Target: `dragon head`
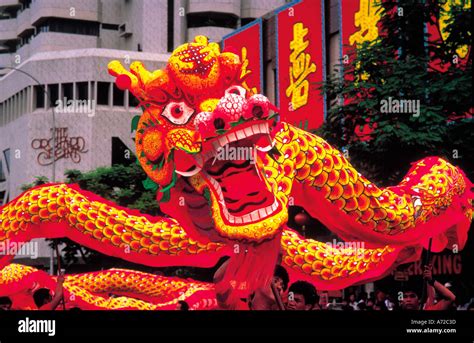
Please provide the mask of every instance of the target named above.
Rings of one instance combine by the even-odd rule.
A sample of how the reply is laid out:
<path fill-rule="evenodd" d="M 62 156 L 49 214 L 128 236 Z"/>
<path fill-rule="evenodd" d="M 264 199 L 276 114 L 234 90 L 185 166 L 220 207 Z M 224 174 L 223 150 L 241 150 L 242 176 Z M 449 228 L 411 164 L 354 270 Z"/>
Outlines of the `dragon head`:
<path fill-rule="evenodd" d="M 137 125 L 135 141 L 138 160 L 149 177 L 161 187 L 160 192 L 173 191 L 184 196 L 186 204 L 177 211 L 175 204 L 162 204 L 171 211 L 173 216 L 200 232 L 216 231 L 220 238 L 256 242 L 273 237 L 288 216 L 279 201 L 270 190 L 258 166 L 257 157 L 258 150 L 267 152 L 271 147 L 270 129 L 274 121 L 271 111 L 276 109 L 265 96 L 252 93 L 243 86 L 242 62 L 235 53 L 221 52 L 218 44 L 208 42 L 207 37 L 197 36 L 193 42 L 182 45 L 173 52 L 165 68 L 149 73 L 140 62 L 132 63 L 128 72 L 118 61 L 109 62 L 109 73 L 115 77 L 118 88 L 129 90 L 140 102 L 144 110 Z M 181 218 L 186 211 L 187 218 Z"/>

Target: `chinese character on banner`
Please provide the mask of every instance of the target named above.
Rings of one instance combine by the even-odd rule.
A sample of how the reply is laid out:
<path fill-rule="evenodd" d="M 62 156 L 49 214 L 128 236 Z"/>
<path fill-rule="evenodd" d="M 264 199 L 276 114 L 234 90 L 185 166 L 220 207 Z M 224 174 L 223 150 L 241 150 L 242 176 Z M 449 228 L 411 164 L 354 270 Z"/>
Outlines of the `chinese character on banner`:
<path fill-rule="evenodd" d="M 350 34 L 349 39 L 349 44 L 352 45 L 357 44 L 361 44 L 367 41 L 371 42 L 377 39 L 379 35 L 379 31 L 378 24 L 381 17 L 382 8 L 381 5 L 380 0 L 360 0 L 359 5 L 359 9 L 354 15 L 354 26 L 358 29 L 354 33 Z M 354 3 L 358 3 L 355 0 Z"/>
<path fill-rule="evenodd" d="M 317 0 L 305 0 L 286 5 L 283 9 L 279 9 L 276 14 L 277 46 L 277 72 L 278 84 L 277 91 L 278 105 L 282 120 L 306 129 L 316 129 L 323 123 L 325 115 L 325 102 L 318 89 L 324 78 L 324 42 L 323 19 L 324 12 L 323 1 Z"/>
<path fill-rule="evenodd" d="M 263 79 L 262 75 L 263 71 L 262 19 L 257 19 L 238 30 L 224 37 L 222 42 L 223 46 L 223 51 L 228 51 L 233 52 L 240 56 L 242 63 L 242 72 L 239 79 L 243 80 L 242 84 L 245 89 L 252 94 L 263 93 Z"/>
<path fill-rule="evenodd" d="M 382 0 L 354 0 L 348 1 L 340 0 L 340 6 L 341 38 L 342 49 L 341 50 L 343 60 L 345 55 L 349 55 L 352 49 L 356 49 L 358 44 L 359 45 L 365 42 L 371 42 L 375 40 L 379 37 L 382 14 Z"/>
<path fill-rule="evenodd" d="M 290 43 L 291 54 L 290 55 L 290 66 L 289 75 L 290 83 L 286 89 L 285 93 L 287 97 L 291 97 L 292 110 L 296 110 L 304 106 L 308 103 L 309 87 L 309 83 L 308 79 L 309 74 L 314 73 L 317 69 L 315 64 L 311 62 L 311 55 L 305 52 L 310 42 L 304 41 L 304 37 L 308 34 L 308 29 L 304 27 L 302 23 L 297 23 L 293 25 L 293 39 Z"/>
<path fill-rule="evenodd" d="M 382 0 L 352 0 L 350 1 L 340 0 L 341 46 L 341 58 L 343 65 L 350 65 L 357 51 L 357 47 L 365 42 L 372 42 L 379 38 L 382 14 Z M 372 131 L 370 124 L 357 127 L 356 132 L 362 142 L 369 139 L 369 135 Z M 365 73 L 360 75 L 361 80 L 367 80 L 369 75 Z M 354 80 L 351 76 L 346 75 L 347 80 Z M 351 100 L 345 98 L 345 103 Z"/>

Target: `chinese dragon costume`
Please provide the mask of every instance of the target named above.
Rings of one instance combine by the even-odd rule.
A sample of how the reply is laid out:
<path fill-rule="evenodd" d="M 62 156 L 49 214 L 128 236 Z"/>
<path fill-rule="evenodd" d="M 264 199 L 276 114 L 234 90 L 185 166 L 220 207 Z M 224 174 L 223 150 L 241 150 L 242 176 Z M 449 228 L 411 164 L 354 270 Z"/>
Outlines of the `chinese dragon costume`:
<path fill-rule="evenodd" d="M 30 189 L 0 209 L 0 240 L 23 242 L 36 238 L 52 238 L 65 237 L 102 253 L 149 266 L 184 266 L 213 267 L 223 255 L 230 257 L 224 276 L 215 286 L 216 293 L 231 293 L 224 305 L 232 309 L 235 301 L 270 283 L 277 262 L 286 268 L 293 280 L 307 280 L 321 290 L 339 289 L 355 284 L 381 278 L 398 265 L 419 259 L 422 250 L 431 238 L 433 251 L 464 247 L 472 216 L 472 184 L 460 169 L 437 157 L 429 157 L 415 163 L 398 186 L 380 188 L 358 173 L 344 156 L 320 137 L 278 120 L 277 110 L 266 97 L 246 89 L 242 74 L 242 63 L 236 54 L 220 50 L 219 45 L 199 36 L 192 42 L 178 47 L 171 55 L 165 68 L 150 73 L 140 62 L 131 63 L 129 72 L 117 60 L 109 63 L 109 73 L 115 77 L 117 86 L 130 91 L 140 102 L 144 109 L 135 131 L 136 154 L 139 162 L 149 177 L 157 186 L 157 200 L 166 217 L 152 217 L 114 204 L 74 185 L 50 184 Z M 306 238 L 286 226 L 289 204 L 301 206 L 344 241 L 363 242 L 363 248 L 338 248 L 326 243 Z M 81 276 L 69 276 L 71 293 L 82 288 L 84 294 L 100 287 L 102 272 Z M 15 267 L 11 267 L 8 282 L 21 281 L 23 275 L 35 274 L 33 270 Z M 110 284 L 119 281 L 111 274 L 122 273 L 136 277 L 137 272 L 113 270 L 108 275 Z M 143 308 L 158 308 L 153 298 L 147 298 Z M 13 256 L 3 256 L 0 260 L 0 268 L 8 265 Z M 126 288 L 126 291 L 149 294 L 139 288 Z M 16 278 L 10 275 L 15 271 L 19 273 Z"/>

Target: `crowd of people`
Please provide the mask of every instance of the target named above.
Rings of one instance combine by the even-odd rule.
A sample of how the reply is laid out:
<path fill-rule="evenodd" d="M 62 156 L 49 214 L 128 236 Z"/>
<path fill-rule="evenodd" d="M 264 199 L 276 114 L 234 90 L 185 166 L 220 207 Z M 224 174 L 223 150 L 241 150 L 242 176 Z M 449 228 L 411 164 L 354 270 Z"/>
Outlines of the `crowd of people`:
<path fill-rule="evenodd" d="M 400 290 L 400 296 L 395 299 L 390 295 L 381 290 L 377 290 L 369 295 L 363 291 L 358 293 L 350 292 L 345 298 L 334 298 L 330 301 L 327 292 L 318 292 L 312 283 L 300 280 L 289 284 L 289 276 L 286 269 L 277 264 L 271 285 L 264 289 L 259 289 L 246 298 L 241 300 L 241 305 L 236 309 L 257 310 L 297 310 L 301 311 L 320 310 L 368 311 L 419 310 L 454 310 L 459 309 L 474 310 L 474 298 L 467 304 L 457 304 L 455 294 L 447 287 L 433 278 L 431 265 L 424 266 L 423 278 L 426 283 L 426 297 L 421 295 L 418 289 L 412 286 L 407 286 Z M 25 310 L 56 310 L 63 299 L 63 288 L 64 276 L 59 276 L 54 294 L 50 289 L 40 288 L 28 295 L 33 298 L 35 307 Z M 14 310 L 11 298 L 3 296 L 0 300 L 0 310 Z M 190 309 L 189 304 L 184 301 L 178 301 L 175 310 L 186 311 Z"/>
<path fill-rule="evenodd" d="M 289 285 L 289 279 L 287 271 L 282 266 L 277 266 L 274 273 L 273 282 L 277 291 L 273 291 L 271 287 L 263 290 L 257 290 L 248 300 L 242 299 L 250 310 L 332 310 L 355 311 L 379 311 L 414 310 L 474 310 L 474 298 L 466 304 L 459 304 L 454 294 L 449 288 L 433 278 L 431 265 L 425 265 L 423 275 L 426 286 L 425 297 L 420 293 L 419 289 L 412 284 L 407 284 L 396 294 L 400 295 L 395 298 L 391 295 L 381 290 L 377 290 L 369 295 L 363 291 L 357 293 L 351 292 L 342 298 L 333 298 L 331 302 L 327 292 L 318 292 L 311 283 L 304 281 L 297 281 Z M 283 306 L 279 306 L 279 297 Z"/>

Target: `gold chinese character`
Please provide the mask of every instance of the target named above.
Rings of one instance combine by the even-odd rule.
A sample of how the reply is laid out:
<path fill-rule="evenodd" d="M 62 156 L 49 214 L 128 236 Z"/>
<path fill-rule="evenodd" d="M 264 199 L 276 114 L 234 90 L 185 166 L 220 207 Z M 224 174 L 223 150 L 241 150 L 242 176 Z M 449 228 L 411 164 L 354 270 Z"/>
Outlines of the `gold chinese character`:
<path fill-rule="evenodd" d="M 291 98 L 292 109 L 295 110 L 307 104 L 308 99 L 309 83 L 307 79 L 306 79 L 308 75 L 316 71 L 317 69 L 315 64 L 311 62 L 311 56 L 303 51 L 309 46 L 309 42 L 304 40 L 304 38 L 308 33 L 308 29 L 304 27 L 302 23 L 296 23 L 293 27 L 293 39 L 290 43 L 291 54 L 290 55 L 290 84 L 286 90 L 286 96 Z"/>
<path fill-rule="evenodd" d="M 240 78 L 241 80 L 245 78 L 245 77 L 253 72 L 249 69 L 247 69 L 249 62 L 247 55 L 247 51 L 246 47 L 242 47 L 241 53 L 242 59 L 242 66 Z M 252 95 L 259 93 L 256 87 L 249 88 L 251 87 L 247 84 L 247 81 L 243 81 L 242 85 L 246 90 L 248 92 Z"/>
<path fill-rule="evenodd" d="M 355 13 L 354 20 L 355 26 L 361 28 L 349 37 L 349 42 L 352 46 L 354 43 L 361 44 L 366 41 L 373 41 L 378 38 L 378 29 L 377 24 L 381 17 L 382 9 L 380 0 L 360 0 L 359 11 Z"/>

